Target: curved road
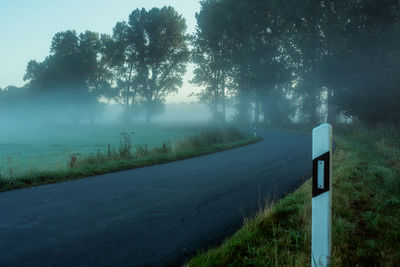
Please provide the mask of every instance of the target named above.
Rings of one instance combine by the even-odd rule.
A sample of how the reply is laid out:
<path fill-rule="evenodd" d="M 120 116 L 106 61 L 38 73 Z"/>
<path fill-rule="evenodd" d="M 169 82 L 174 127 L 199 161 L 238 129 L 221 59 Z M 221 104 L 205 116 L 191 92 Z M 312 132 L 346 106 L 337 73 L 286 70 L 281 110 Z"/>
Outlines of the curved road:
<path fill-rule="evenodd" d="M 204 249 L 236 231 L 243 224 L 243 215 L 252 216 L 265 196 L 280 197 L 284 194 L 295 189 L 311 172 L 311 135 L 306 135 L 274 131 L 258 131 L 265 141 L 251 145 L 195 158 L 149 167 L 119 172 L 66 182 L 0 193 L 0 266 L 145 266 L 178 265 L 199 249 Z"/>

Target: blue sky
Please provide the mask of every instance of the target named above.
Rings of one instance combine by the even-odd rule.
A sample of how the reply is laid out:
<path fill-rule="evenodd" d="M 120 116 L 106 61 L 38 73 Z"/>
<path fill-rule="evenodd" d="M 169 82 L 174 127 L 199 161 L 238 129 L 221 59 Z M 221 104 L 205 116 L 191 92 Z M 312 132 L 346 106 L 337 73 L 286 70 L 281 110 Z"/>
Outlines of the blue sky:
<path fill-rule="evenodd" d="M 52 38 L 56 32 L 73 29 L 79 33 L 88 30 L 110 34 L 117 21 L 127 20 L 128 16 L 132 10 L 143 7 L 147 9 L 169 5 L 174 7 L 186 20 L 188 32 L 193 32 L 196 24 L 195 15 L 201 9 L 198 0 L 76 0 L 0 0 L 0 88 L 4 88 L 9 85 L 15 85 L 20 86 L 24 84 L 23 77 L 28 61 L 32 59 L 42 62 L 48 54 Z M 168 98 L 169 102 L 187 101 L 186 96 L 196 89 L 186 81 L 191 78 L 192 67 L 189 66 L 184 85 L 179 94 Z"/>

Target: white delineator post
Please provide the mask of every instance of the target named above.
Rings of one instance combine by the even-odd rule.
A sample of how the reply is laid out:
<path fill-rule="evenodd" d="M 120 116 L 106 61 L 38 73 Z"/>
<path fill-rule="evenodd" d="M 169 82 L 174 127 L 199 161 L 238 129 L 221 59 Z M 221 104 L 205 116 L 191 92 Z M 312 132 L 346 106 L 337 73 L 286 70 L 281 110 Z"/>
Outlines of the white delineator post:
<path fill-rule="evenodd" d="M 330 262 L 331 246 L 331 222 L 332 184 L 331 180 L 332 174 L 332 125 L 325 123 L 313 129 L 312 136 L 312 149 L 313 169 L 312 192 L 312 227 L 311 250 L 311 256 L 312 266 L 328 266 Z"/>

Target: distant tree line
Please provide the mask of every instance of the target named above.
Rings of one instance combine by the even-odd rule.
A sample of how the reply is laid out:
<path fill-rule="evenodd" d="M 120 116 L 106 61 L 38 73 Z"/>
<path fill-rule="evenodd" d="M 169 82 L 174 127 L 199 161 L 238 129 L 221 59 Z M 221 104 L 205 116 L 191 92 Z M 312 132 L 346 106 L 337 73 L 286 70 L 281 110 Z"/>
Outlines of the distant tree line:
<path fill-rule="evenodd" d="M 306 1 L 254 0 L 239 1 L 233 0 L 202 0 L 200 12 L 196 14 L 197 28 L 192 40 L 193 49 L 191 59 L 196 65 L 192 82 L 203 86 L 203 90 L 196 95 L 209 104 L 216 120 L 225 120 L 225 109 L 227 100 L 233 100 L 237 108 L 237 120 L 244 122 L 252 121 L 259 122 L 261 116 L 266 123 L 277 125 L 287 124 L 294 120 L 314 124 L 327 120 L 333 124 L 345 116 L 353 120 L 374 123 L 386 121 L 398 123 L 400 115 L 400 14 L 400 3 L 396 0 L 330 0 Z"/>
<path fill-rule="evenodd" d="M 196 14 L 197 26 L 195 34 L 187 36 L 185 20 L 171 7 L 133 10 L 127 21 L 117 22 L 111 36 L 88 31 L 79 34 L 74 31 L 59 32 L 53 38 L 49 54 L 43 62 L 32 60 L 28 64 L 24 79 L 27 83 L 22 89 L 10 86 L 0 91 L 0 109 L 10 104 L 24 106 L 38 99 L 75 113 L 76 119 L 84 116 L 93 121 L 97 114 L 101 113 L 101 98 L 120 103 L 124 108 L 123 118 L 128 122 L 137 114 L 149 121 L 151 117 L 163 111 L 166 96 L 179 90 L 188 60 L 195 64 L 194 76 L 191 82 L 201 87 L 201 91 L 196 94 L 200 101 L 209 104 L 214 120 L 221 122 L 226 120 L 226 109 L 229 104 L 237 110 L 236 119 L 241 122 L 261 122 L 278 126 L 289 124 L 294 121 L 315 124 L 325 121 L 334 123 L 344 119 L 369 123 L 386 122 L 399 122 L 400 110 L 400 5 L 397 0 L 245 0 L 201 0 L 201 11 Z"/>
<path fill-rule="evenodd" d="M 0 92 L 3 102 L 14 103 L 40 103 L 47 106 L 55 105 L 57 109 L 71 110 L 70 114 L 77 119 L 85 117 L 93 121 L 101 106 L 99 100 L 103 98 L 122 104 L 124 108 L 124 120 L 129 121 L 136 115 L 144 116 L 148 121 L 154 115 L 162 111 L 166 96 L 177 91 L 182 82 L 182 76 L 185 72 L 189 54 L 185 20 L 171 7 L 148 9 L 136 9 L 130 14 L 128 21 L 119 22 L 115 25 L 112 36 L 88 31 L 78 34 L 72 30 L 57 33 L 53 38 L 49 54 L 43 62 L 32 60 L 28 63 L 24 80 L 28 83 L 22 88 L 15 88 L 11 86 Z"/>

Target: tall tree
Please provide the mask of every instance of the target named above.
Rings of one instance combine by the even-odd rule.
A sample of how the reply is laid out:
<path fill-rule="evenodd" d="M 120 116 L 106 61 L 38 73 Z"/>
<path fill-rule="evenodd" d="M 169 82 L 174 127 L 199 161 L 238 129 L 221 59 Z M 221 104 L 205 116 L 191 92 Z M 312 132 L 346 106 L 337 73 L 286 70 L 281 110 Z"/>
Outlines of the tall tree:
<path fill-rule="evenodd" d="M 194 72 L 194 77 L 191 82 L 204 88 L 196 95 L 200 100 L 209 104 L 215 121 L 226 121 L 226 97 L 227 93 L 226 88 L 228 80 L 230 68 L 230 64 L 229 60 L 230 54 L 226 32 L 227 23 L 224 9 L 220 1 L 212 1 L 208 0 L 201 2 L 201 9 L 199 13 L 196 13 L 197 25 L 196 31 L 192 41 L 193 50 L 192 51 L 192 62 L 196 64 Z"/>
<path fill-rule="evenodd" d="M 137 70 L 139 58 L 138 49 L 134 40 L 137 38 L 144 38 L 139 36 L 135 36 L 132 32 L 131 26 L 124 21 L 117 23 L 113 30 L 112 38 L 107 42 L 106 47 L 107 54 L 111 60 L 109 65 L 112 70 L 114 82 L 116 86 L 116 91 L 113 97 L 114 100 L 124 106 L 124 116 L 126 121 L 130 121 L 132 117 L 133 108 L 136 103 L 138 92 L 137 78 L 138 74 Z"/>
<path fill-rule="evenodd" d="M 288 122 L 291 110 L 289 107 L 287 97 L 289 89 L 284 87 L 293 79 L 291 72 L 288 53 L 290 46 L 287 33 L 289 26 L 280 12 L 282 3 L 275 1 L 255 1 L 249 1 L 254 26 L 250 29 L 251 46 L 247 57 L 251 59 L 250 64 L 250 86 L 254 91 L 254 122 L 259 123 L 259 114 L 263 113 L 264 117 L 264 121 L 276 125 Z"/>
<path fill-rule="evenodd" d="M 226 25 L 227 25 L 226 32 L 230 48 L 230 60 L 232 63 L 232 78 L 233 82 L 236 87 L 237 105 L 238 112 L 237 117 L 238 121 L 247 123 L 250 119 L 250 104 L 254 89 L 251 85 L 251 69 L 253 58 L 251 54 L 253 48 L 252 44 L 254 40 L 252 37 L 252 31 L 254 24 L 253 10 L 251 8 L 252 1 L 242 1 L 238 2 L 233 0 L 227 0 L 223 2 L 224 4 L 224 9 L 228 17 Z"/>
<path fill-rule="evenodd" d="M 38 95 L 44 96 L 50 99 L 48 105 L 54 104 L 55 107 L 62 105 L 72 107 L 70 112 L 74 112 L 77 120 L 81 117 L 88 116 L 93 121 L 99 97 L 102 93 L 100 84 L 95 82 L 106 78 L 99 78 L 99 61 L 102 57 L 102 43 L 98 34 L 93 32 L 87 31 L 79 35 L 74 31 L 68 31 L 55 33 L 50 49 L 50 55 L 43 62 L 39 62 L 32 60 L 28 64 L 24 80 L 28 82 L 28 86 Z"/>
<path fill-rule="evenodd" d="M 399 56 L 400 38 L 399 30 L 400 8 L 398 1 L 394 0 L 385 0 L 381 1 L 363 0 L 358 1 L 354 0 L 349 7 L 347 15 L 347 23 L 345 36 L 348 40 L 345 48 L 347 52 L 347 56 L 341 63 L 345 65 L 347 70 L 343 79 L 346 83 L 340 87 L 334 98 L 335 103 L 339 110 L 350 116 L 361 121 L 371 123 L 375 123 L 387 121 L 398 122 L 400 111 L 399 105 L 400 99 L 399 87 L 400 81 L 397 74 L 400 70 Z"/>
<path fill-rule="evenodd" d="M 125 101 L 126 107 L 129 108 L 134 102 L 139 96 L 146 113 L 146 120 L 149 121 L 151 117 L 162 109 L 166 96 L 177 91 L 182 84 L 182 76 L 185 72 L 186 68 L 186 63 L 189 57 L 189 51 L 187 45 L 187 36 L 185 35 L 186 25 L 185 20 L 171 7 L 160 8 L 154 8 L 148 11 L 144 9 L 136 9 L 130 14 L 128 22 L 119 22 L 114 29 L 113 37 L 115 48 L 114 64 L 118 78 L 118 84 L 121 89 L 121 96 Z"/>
<path fill-rule="evenodd" d="M 193 44 L 193 62 L 197 65 L 193 82 L 205 87 L 198 95 L 200 99 L 209 101 L 212 105 L 213 113 L 217 114 L 219 102 L 224 103 L 225 87 L 228 84 L 232 94 L 236 95 L 239 121 L 245 122 L 249 120 L 250 103 L 254 102 L 254 119 L 258 123 L 262 105 L 265 113 L 270 109 L 266 106 L 271 104 L 268 93 L 277 90 L 277 85 L 291 81 L 290 72 L 286 63 L 287 57 L 282 55 L 287 49 L 284 42 L 288 26 L 283 13 L 275 12 L 281 8 L 279 3 L 273 0 L 265 1 L 254 0 L 237 2 L 232 0 L 209 0 L 201 2 L 201 11 L 196 16 L 198 24 Z M 285 98 L 285 94 L 274 94 L 274 98 L 279 95 Z"/>
<path fill-rule="evenodd" d="M 350 6 L 349 1 L 340 1 L 326 0 L 323 2 L 322 17 L 322 29 L 323 33 L 322 40 L 322 47 L 324 51 L 321 66 L 321 81 L 326 90 L 326 99 L 327 121 L 332 124 L 336 123 L 336 119 L 338 110 L 334 100 L 339 89 L 346 87 L 346 80 L 347 72 L 350 71 L 346 62 L 351 56 L 348 49 L 348 26 L 351 20 L 349 9 Z"/>
<path fill-rule="evenodd" d="M 321 1 L 310 1 L 302 1 L 300 5 L 295 7 L 299 9 L 298 10 L 295 27 L 293 32 L 296 36 L 296 47 L 299 49 L 301 62 L 301 68 L 299 72 L 302 82 L 302 86 L 297 89 L 301 90 L 302 104 L 302 112 L 304 117 L 306 117 L 311 124 L 317 124 L 320 120 L 318 113 L 318 109 L 321 104 L 321 100 L 322 86 L 320 78 L 320 74 L 321 58 L 323 54 L 322 43 L 322 38 L 323 34 L 321 25 L 322 23 L 322 11 L 323 7 Z"/>
<path fill-rule="evenodd" d="M 138 40 L 139 53 L 139 66 L 138 70 L 139 74 L 140 93 L 143 99 L 143 103 L 146 110 L 146 120 L 149 121 L 154 114 L 158 113 L 164 102 L 167 95 L 177 92 L 179 87 L 182 86 L 182 77 L 186 70 L 186 64 L 189 58 L 189 51 L 187 45 L 188 38 L 185 33 L 186 29 L 185 19 L 180 15 L 171 7 L 164 7 L 160 9 L 154 7 L 146 13 L 142 11 L 140 17 L 133 12 L 130 17 L 130 24 L 138 24 L 143 25 L 143 28 L 135 28 L 136 34 L 144 36 L 146 38 Z"/>

